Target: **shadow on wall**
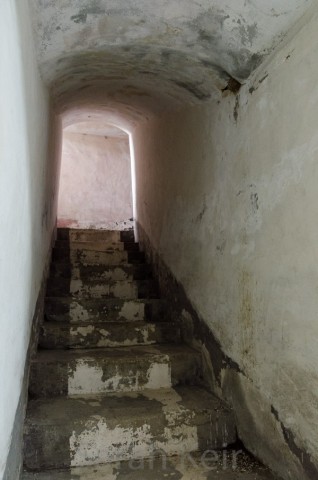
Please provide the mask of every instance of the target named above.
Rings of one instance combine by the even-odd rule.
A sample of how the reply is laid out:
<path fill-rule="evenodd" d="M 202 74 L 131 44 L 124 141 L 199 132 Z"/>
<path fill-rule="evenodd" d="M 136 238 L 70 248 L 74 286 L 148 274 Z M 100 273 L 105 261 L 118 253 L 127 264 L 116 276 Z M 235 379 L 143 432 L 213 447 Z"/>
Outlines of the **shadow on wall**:
<path fill-rule="evenodd" d="M 58 227 L 86 228 L 125 229 L 133 226 L 133 212 L 130 147 L 128 134 L 116 127 L 88 119 L 65 127 L 63 131 L 63 140 L 58 209 Z"/>

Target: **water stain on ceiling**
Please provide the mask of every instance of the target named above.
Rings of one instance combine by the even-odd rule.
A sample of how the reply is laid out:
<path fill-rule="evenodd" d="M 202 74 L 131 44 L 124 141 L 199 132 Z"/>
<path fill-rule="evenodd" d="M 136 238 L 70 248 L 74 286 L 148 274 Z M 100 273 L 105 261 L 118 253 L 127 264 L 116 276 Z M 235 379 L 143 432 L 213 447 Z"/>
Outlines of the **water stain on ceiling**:
<path fill-rule="evenodd" d="M 79 0 L 72 2 L 65 0 L 29 0 L 34 22 L 35 39 L 40 70 L 44 80 L 51 88 L 54 96 L 62 101 L 72 92 L 87 92 L 100 89 L 114 102 L 129 96 L 132 105 L 149 105 L 149 110 L 163 108 L 172 104 L 181 105 L 185 103 L 196 104 L 220 94 L 234 78 L 239 84 L 244 82 L 263 60 L 282 40 L 286 34 L 313 4 L 313 0 L 232 0 L 133 0 Z"/>

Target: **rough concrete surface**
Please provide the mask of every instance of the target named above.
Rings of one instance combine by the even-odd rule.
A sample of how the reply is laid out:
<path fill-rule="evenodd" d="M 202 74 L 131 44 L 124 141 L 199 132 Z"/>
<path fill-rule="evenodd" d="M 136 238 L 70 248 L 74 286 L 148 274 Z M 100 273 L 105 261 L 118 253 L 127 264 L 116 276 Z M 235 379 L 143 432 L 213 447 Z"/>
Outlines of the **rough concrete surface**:
<path fill-rule="evenodd" d="M 202 378 L 200 353 L 181 344 L 181 326 L 164 314 L 160 321 L 137 321 L 131 318 L 131 309 L 126 307 L 132 300 L 127 300 L 125 287 L 119 290 L 119 299 L 97 298 L 91 293 L 87 298 L 79 291 L 76 298 L 76 313 L 71 322 L 64 319 L 70 315 L 73 297 L 48 297 L 45 306 L 45 320 L 41 329 L 38 352 L 32 363 L 29 392 L 30 397 L 24 431 L 24 462 L 27 469 L 32 471 L 98 465 L 111 462 L 146 458 L 157 454 L 160 449 L 163 456 L 182 454 L 203 450 L 224 448 L 235 443 L 237 439 L 235 419 L 232 410 L 223 402 L 207 390 Z M 92 255 L 101 254 L 92 235 L 87 250 Z M 87 310 L 87 318 L 80 320 L 78 305 L 90 305 Z M 72 291 L 72 276 L 63 287 L 69 296 Z M 60 241 L 67 242 L 68 232 L 59 232 Z M 73 243 L 70 239 L 68 248 L 63 247 L 65 251 L 75 252 Z M 112 252 L 126 253 L 121 246 L 117 245 Z M 104 280 L 106 286 L 113 285 L 112 277 Z M 60 258 L 53 254 L 53 264 L 59 263 Z M 51 268 L 51 276 L 56 279 L 56 270 Z M 166 305 L 160 298 L 156 298 L 157 304 Z M 111 321 L 118 315 L 122 316 L 121 321 Z M 72 262 L 70 256 L 65 255 L 65 261 Z M 151 277 L 143 280 L 151 285 Z M 79 262 L 79 271 L 86 259 Z M 137 285 L 139 281 L 131 280 L 132 284 Z M 143 307 L 142 314 L 147 315 Z"/>
<path fill-rule="evenodd" d="M 32 363 L 30 377 L 29 390 L 31 397 L 83 394 L 94 394 L 107 393 L 115 391 L 139 391 L 145 388 L 150 389 L 166 388 L 180 384 L 193 384 L 198 383 L 201 373 L 201 356 L 198 352 L 183 345 L 167 345 L 143 346 L 106 349 L 54 351 L 40 351 Z"/>
<path fill-rule="evenodd" d="M 99 396 L 73 397 L 34 400 L 29 403 L 25 431 L 25 464 L 28 469 L 62 468 L 70 466 L 84 466 L 146 457 L 161 449 L 168 455 L 178 454 L 200 450 L 221 448 L 236 441 L 235 424 L 232 413 L 223 403 L 205 390 L 197 387 L 179 387 L 172 389 L 145 390 L 138 393 L 123 393 Z"/>
<path fill-rule="evenodd" d="M 142 461 L 128 462 L 120 462 L 112 464 L 92 467 L 74 468 L 58 472 L 36 473 L 25 473 L 22 480 L 144 480 L 254 480 L 278 480 L 264 467 L 250 457 L 247 453 L 242 450 L 230 450 L 228 451 L 215 451 L 205 455 L 201 453 L 188 455 L 181 457 L 173 457 L 162 459 L 151 457 Z"/>
<path fill-rule="evenodd" d="M 89 322 L 93 320 L 103 322 L 116 321 L 120 322 L 125 321 L 159 320 L 163 318 L 165 306 L 161 300 L 155 299 L 126 300 L 113 298 L 108 299 L 94 298 L 95 299 L 84 298 L 48 297 L 46 300 L 46 318 L 49 320 L 74 323 L 83 322 Z"/>
<path fill-rule="evenodd" d="M 88 283 L 99 280 L 102 281 L 111 280 L 115 281 L 130 280 L 130 279 L 141 280 L 150 277 L 151 269 L 149 265 L 143 264 L 112 266 L 96 266 L 92 270 L 89 266 L 73 267 L 66 263 L 56 264 L 52 265 L 51 270 L 53 274 L 49 281 L 48 285 L 54 284 L 54 282 L 62 282 L 66 279 L 81 280 Z"/>
<path fill-rule="evenodd" d="M 180 341 L 180 330 L 179 325 L 168 322 L 160 322 L 156 323 L 144 322 L 113 322 L 89 323 L 89 322 L 73 324 L 60 322 L 47 322 L 42 325 L 39 342 L 39 346 L 46 349 L 73 348 L 117 347 L 121 346 L 148 345 Z"/>

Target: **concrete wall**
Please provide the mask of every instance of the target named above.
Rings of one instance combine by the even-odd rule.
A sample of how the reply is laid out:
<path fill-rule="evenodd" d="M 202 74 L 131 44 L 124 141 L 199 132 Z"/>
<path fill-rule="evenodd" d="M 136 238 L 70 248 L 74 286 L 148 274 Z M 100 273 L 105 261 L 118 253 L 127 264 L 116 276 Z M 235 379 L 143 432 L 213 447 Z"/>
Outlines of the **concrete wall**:
<path fill-rule="evenodd" d="M 131 225 L 132 211 L 132 193 L 130 156 L 128 136 L 122 137 L 106 137 L 98 135 L 87 135 L 76 133 L 64 132 L 63 142 L 58 213 L 58 222 L 60 226 L 100 228 L 123 228 Z"/>
<path fill-rule="evenodd" d="M 18 479 L 21 459 L 21 437 L 25 399 L 21 395 L 26 393 L 25 384 L 25 364 L 35 308 L 41 286 L 44 266 L 47 260 L 48 253 L 54 221 L 54 190 L 51 183 L 55 177 L 55 169 L 47 165 L 47 150 L 49 111 L 49 100 L 47 92 L 40 79 L 36 65 L 27 2 L 10 0 L 4 0 L 1 4 L 0 30 L 1 40 L 1 66 L 0 87 L 1 91 L 0 114 L 1 127 L 0 132 L 0 232 L 0 306 L 0 376 L 1 380 L 0 403 L 0 478 Z"/>
<path fill-rule="evenodd" d="M 249 449 L 287 479 L 318 478 L 318 399 L 317 378 L 318 356 L 317 340 L 318 336 L 318 229 L 317 216 L 318 194 L 318 65 L 317 60 L 318 38 L 318 19 L 315 15 L 310 23 L 243 86 L 237 98 L 232 95 L 201 108 L 194 108 L 167 115 L 142 125 L 133 133 L 137 169 L 138 219 L 153 248 L 184 288 L 193 305 L 220 342 L 225 353 L 238 368 L 223 369 L 219 386 L 215 383 L 215 389 L 232 403 L 238 415 L 239 434 Z"/>

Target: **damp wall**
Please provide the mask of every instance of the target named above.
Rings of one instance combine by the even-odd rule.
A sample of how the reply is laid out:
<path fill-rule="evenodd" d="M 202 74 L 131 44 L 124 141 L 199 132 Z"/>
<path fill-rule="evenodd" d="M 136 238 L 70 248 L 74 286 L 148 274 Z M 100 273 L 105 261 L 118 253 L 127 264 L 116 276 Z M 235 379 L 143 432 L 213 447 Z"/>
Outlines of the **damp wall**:
<path fill-rule="evenodd" d="M 194 107 L 167 114 L 140 125 L 134 132 L 138 222 L 154 253 L 182 286 L 199 316 L 210 329 L 230 363 L 228 368 L 221 368 L 219 379 L 211 378 L 216 393 L 225 397 L 233 406 L 237 415 L 239 435 L 249 450 L 286 479 L 310 479 L 318 477 L 318 412 L 317 408 L 318 324 L 318 229 L 317 216 L 318 194 L 318 65 L 317 60 L 318 38 L 318 19 L 316 14 L 301 31 L 246 82 L 237 95 L 230 94 L 202 107 Z M 201 338 L 202 347 L 206 354 L 205 338 Z"/>

